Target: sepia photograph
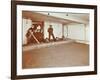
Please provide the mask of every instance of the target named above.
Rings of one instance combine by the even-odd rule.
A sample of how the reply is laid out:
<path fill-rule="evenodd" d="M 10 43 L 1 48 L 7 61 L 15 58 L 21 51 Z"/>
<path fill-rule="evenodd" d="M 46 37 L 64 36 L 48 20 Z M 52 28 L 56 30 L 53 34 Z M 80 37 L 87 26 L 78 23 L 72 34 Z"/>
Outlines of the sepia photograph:
<path fill-rule="evenodd" d="M 20 79 L 37 78 L 54 77 L 65 76 L 86 75 L 97 74 L 97 7 L 92 5 L 88 5 L 70 4 L 52 3 L 38 2 L 12 1 L 12 24 L 11 28 L 12 34 L 12 47 L 11 51 L 12 56 L 11 59 L 12 75 L 12 79 Z"/>
<path fill-rule="evenodd" d="M 22 23 L 23 33 L 22 31 L 23 37 L 23 46 L 22 61 L 22 65 L 23 69 L 28 68 L 37 68 L 54 67 L 63 67 L 80 66 L 88 66 L 89 64 L 89 42 L 90 38 L 89 29 L 90 28 L 89 23 L 89 14 L 83 13 L 70 13 L 50 12 L 42 12 L 26 11 L 22 11 Z"/>

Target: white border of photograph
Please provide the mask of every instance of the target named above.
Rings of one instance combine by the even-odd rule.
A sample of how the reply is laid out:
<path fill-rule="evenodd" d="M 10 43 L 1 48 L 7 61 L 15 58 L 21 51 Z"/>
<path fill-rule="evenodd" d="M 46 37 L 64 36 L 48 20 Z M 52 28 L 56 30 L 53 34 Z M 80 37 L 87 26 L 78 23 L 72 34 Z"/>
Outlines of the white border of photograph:
<path fill-rule="evenodd" d="M 94 48 L 93 50 L 94 46 L 94 35 L 93 37 L 94 33 L 94 10 L 92 9 L 86 9 L 72 8 L 68 8 L 52 7 L 36 6 L 31 6 L 21 5 L 17 5 L 17 75 L 28 75 L 32 74 L 30 75 L 43 74 L 58 73 L 62 73 L 77 72 L 81 72 L 90 71 L 94 71 Z M 22 69 L 22 10 L 29 11 L 46 11 L 50 12 L 48 11 L 53 12 L 64 12 L 79 13 L 89 13 L 89 26 L 91 27 L 90 30 L 90 40 L 89 45 L 90 43 L 89 52 L 90 52 L 89 55 L 89 66 L 80 66 L 76 67 L 78 66 L 74 67 L 76 66 L 72 67 L 58 67 L 54 68 L 56 67 L 52 68 L 40 68 L 26 69 Z"/>

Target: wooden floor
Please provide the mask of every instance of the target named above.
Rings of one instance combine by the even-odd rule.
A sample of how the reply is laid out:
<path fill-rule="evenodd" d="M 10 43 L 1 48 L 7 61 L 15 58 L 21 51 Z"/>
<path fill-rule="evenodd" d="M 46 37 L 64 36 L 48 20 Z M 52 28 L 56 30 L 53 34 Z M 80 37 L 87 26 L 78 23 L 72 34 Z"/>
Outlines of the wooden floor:
<path fill-rule="evenodd" d="M 23 51 L 22 60 L 22 66 L 24 69 L 27 68 L 39 68 L 54 67 L 66 67 L 71 66 L 69 67 L 74 66 L 85 66 L 89 65 L 89 45 L 80 43 L 73 42 L 71 43 L 62 44 L 58 45 L 54 45 L 49 47 L 45 47 L 37 49 L 35 49 L 27 51 Z"/>

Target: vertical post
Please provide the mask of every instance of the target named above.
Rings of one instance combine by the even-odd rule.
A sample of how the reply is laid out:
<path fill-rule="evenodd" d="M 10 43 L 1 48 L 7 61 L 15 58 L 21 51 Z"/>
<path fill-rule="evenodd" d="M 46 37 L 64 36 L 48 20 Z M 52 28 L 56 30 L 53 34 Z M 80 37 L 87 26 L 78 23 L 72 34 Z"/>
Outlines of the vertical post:
<path fill-rule="evenodd" d="M 86 24 L 84 24 L 84 41 L 86 41 Z"/>
<path fill-rule="evenodd" d="M 62 24 L 62 40 L 64 37 L 64 24 Z"/>
<path fill-rule="evenodd" d="M 68 36 L 68 26 L 66 24 L 67 32 L 67 38 Z"/>

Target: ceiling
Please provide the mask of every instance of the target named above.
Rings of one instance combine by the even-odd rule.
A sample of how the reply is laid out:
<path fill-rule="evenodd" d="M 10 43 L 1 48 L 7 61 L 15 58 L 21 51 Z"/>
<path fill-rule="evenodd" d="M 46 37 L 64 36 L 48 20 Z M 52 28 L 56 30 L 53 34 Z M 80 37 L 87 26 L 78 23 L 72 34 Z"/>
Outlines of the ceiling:
<path fill-rule="evenodd" d="M 63 24 L 76 23 L 88 23 L 89 21 L 89 14 L 73 13 L 55 13 L 51 12 L 53 13 L 49 12 L 50 13 L 46 12 L 39 12 L 27 11 L 23 11 L 22 13 L 22 17 L 25 18 L 29 18 L 33 21 L 45 21 L 58 22 Z"/>

